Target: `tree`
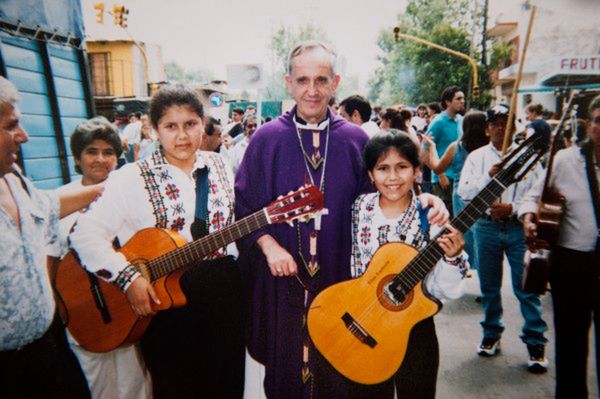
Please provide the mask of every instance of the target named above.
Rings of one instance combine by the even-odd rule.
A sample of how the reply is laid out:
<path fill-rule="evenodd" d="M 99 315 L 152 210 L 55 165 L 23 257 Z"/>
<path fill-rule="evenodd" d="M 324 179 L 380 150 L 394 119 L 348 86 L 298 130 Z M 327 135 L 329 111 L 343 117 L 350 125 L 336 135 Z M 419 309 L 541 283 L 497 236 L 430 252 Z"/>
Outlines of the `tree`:
<path fill-rule="evenodd" d="M 308 40 L 317 40 L 327 42 L 327 37 L 324 31 L 321 27 L 309 23 L 301 26 L 296 29 L 282 25 L 279 28 L 272 36 L 270 44 L 272 71 L 267 80 L 266 99 L 275 100 L 282 100 L 290 97 L 284 82 L 284 77 L 287 72 L 288 64 L 287 66 L 289 52 L 293 49 L 293 47 L 301 42 Z"/>
<path fill-rule="evenodd" d="M 470 65 L 464 60 L 450 54 L 406 40 L 394 41 L 392 27 L 381 30 L 378 40 L 378 45 L 385 54 L 379 58 L 381 64 L 369 81 L 369 97 L 371 101 L 386 104 L 408 103 L 413 105 L 422 102 L 436 101 L 445 87 L 456 84 L 466 91 L 472 86 L 472 71 Z M 400 15 L 398 19 L 401 32 L 409 34 L 471 56 L 475 59 L 479 59 L 477 45 L 473 33 L 480 30 L 482 13 L 480 5 L 481 0 L 409 0 L 405 13 Z M 479 86 L 482 93 L 491 86 L 484 66 L 479 66 L 481 79 Z M 479 105 L 489 102 L 489 97 L 482 96 Z"/>
<path fill-rule="evenodd" d="M 291 50 L 298 44 L 304 41 L 311 40 L 316 40 L 328 43 L 327 35 L 321 27 L 309 23 L 295 29 L 281 25 L 271 38 L 270 46 L 272 67 L 272 72 L 267 81 L 266 99 L 278 100 L 285 99 L 290 97 L 284 82 L 284 78 L 288 70 L 288 57 Z M 352 94 L 357 94 L 359 87 L 359 80 L 357 75 L 344 76 L 338 89 L 336 95 L 338 99 L 342 99 Z"/>
<path fill-rule="evenodd" d="M 168 79 L 172 81 L 178 81 L 190 83 L 192 82 L 197 83 L 207 83 L 213 80 L 215 75 L 211 70 L 204 68 L 197 68 L 193 70 L 187 70 L 175 62 L 169 62 L 165 64 L 166 75 Z"/>

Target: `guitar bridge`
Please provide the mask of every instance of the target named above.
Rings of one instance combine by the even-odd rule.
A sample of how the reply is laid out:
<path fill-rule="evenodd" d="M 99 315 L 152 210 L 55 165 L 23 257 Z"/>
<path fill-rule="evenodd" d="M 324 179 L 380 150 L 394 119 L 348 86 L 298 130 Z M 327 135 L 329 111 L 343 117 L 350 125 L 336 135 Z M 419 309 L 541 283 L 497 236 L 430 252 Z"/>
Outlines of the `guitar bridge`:
<path fill-rule="evenodd" d="M 341 317 L 347 329 L 360 341 L 371 348 L 373 348 L 377 345 L 377 341 L 347 312 Z"/>

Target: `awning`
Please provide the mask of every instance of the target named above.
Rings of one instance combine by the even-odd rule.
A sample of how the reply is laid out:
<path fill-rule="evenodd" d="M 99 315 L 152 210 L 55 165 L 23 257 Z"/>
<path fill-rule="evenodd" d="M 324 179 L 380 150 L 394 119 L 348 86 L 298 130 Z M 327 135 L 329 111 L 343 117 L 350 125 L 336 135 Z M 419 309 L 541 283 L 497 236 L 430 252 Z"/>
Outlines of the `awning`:
<path fill-rule="evenodd" d="M 541 86 L 545 86 L 561 88 L 567 86 L 578 86 L 585 88 L 600 84 L 600 56 L 594 55 L 592 56 L 581 56 L 559 57 L 551 60 L 544 64 L 546 73 L 540 81 Z"/>
<path fill-rule="evenodd" d="M 12 34 L 30 39 L 63 43 L 77 46 L 84 40 L 84 29 L 81 4 L 80 0 L 54 0 L 50 1 L 38 0 L 0 0 L 0 29 Z"/>
<path fill-rule="evenodd" d="M 579 90 L 583 89 L 592 90 L 600 90 L 600 82 L 595 84 L 574 85 L 552 86 L 547 86 L 541 85 L 526 87 L 519 89 L 518 92 L 524 94 L 528 93 L 545 92 L 552 92 L 558 89 L 572 89 Z"/>

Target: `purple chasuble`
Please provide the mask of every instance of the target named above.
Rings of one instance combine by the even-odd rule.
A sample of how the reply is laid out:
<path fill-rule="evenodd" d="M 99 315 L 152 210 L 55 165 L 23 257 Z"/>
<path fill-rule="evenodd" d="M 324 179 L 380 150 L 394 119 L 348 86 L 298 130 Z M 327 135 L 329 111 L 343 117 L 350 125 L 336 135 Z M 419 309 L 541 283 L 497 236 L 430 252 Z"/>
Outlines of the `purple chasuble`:
<path fill-rule="evenodd" d="M 330 367 L 311 344 L 309 366 L 313 377 L 305 384 L 302 379 L 303 341 L 307 339 L 305 324 L 305 286 L 308 290 L 308 302 L 312 301 L 316 294 L 331 285 L 350 278 L 351 232 L 351 208 L 357 196 L 372 189 L 361 159 L 362 150 L 368 139 L 363 130 L 328 111 L 330 122 L 329 130 L 320 131 L 320 157 L 327 157 L 324 189 L 325 205 L 329 213 L 322 218 L 322 226 L 318 236 L 317 257 L 320 271 L 311 277 L 299 255 L 297 220 L 292 228 L 287 224 L 271 225 L 251 235 L 241 243 L 240 267 L 244 273 L 249 299 L 249 351 L 251 356 L 266 366 L 265 390 L 269 398 L 342 398 L 347 396 L 347 381 Z M 280 196 L 297 189 L 307 182 L 307 172 L 293 119 L 296 108 L 260 128 L 252 137 L 236 177 L 236 218 L 241 218 L 265 206 Z M 302 283 L 295 277 L 273 277 L 255 240 L 268 233 L 294 257 L 298 267 L 298 276 Z M 314 220 L 300 224 L 303 258 L 309 262 L 309 234 L 314 231 Z M 312 131 L 300 129 L 304 148 L 309 155 L 313 154 Z M 322 163 L 316 171 L 309 165 L 315 186 L 319 186 L 323 168 Z M 326 155 L 326 137 L 329 133 L 329 147 Z"/>

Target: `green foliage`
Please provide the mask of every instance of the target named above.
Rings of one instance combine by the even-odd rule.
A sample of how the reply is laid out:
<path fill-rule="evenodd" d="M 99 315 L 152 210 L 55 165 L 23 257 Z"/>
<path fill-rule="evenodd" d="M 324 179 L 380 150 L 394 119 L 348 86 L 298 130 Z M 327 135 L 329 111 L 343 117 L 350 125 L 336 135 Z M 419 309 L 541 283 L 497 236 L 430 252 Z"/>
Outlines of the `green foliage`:
<path fill-rule="evenodd" d="M 426 102 L 437 101 L 444 88 L 451 85 L 458 85 L 467 92 L 472 86 L 472 69 L 468 62 L 456 56 L 401 38 L 397 43 L 394 39 L 393 29 L 389 27 L 382 30 L 378 38 L 378 45 L 384 54 L 380 59 L 381 64 L 369 81 L 369 97 L 372 102 L 389 105 L 402 103 L 415 104 Z M 476 59 L 480 58 L 478 52 L 472 49 L 474 40 L 473 32 L 481 31 L 481 0 L 409 0 L 405 13 L 400 15 L 398 19 L 400 31 L 468 55 Z M 486 71 L 480 66 L 480 89 L 482 93 L 491 87 Z M 478 102 L 481 107 L 490 99 L 485 96 Z"/>
<path fill-rule="evenodd" d="M 327 42 L 326 34 L 321 27 L 308 23 L 295 29 L 287 26 L 282 25 L 273 35 L 271 39 L 270 46 L 272 66 L 272 73 L 267 79 L 267 86 L 264 98 L 272 100 L 282 100 L 290 97 L 284 82 L 284 77 L 286 73 L 287 69 L 288 56 L 293 47 L 303 41 L 310 40 L 318 40 Z"/>
<path fill-rule="evenodd" d="M 183 82 L 208 83 L 214 79 L 214 73 L 210 70 L 203 68 L 199 68 L 192 70 L 187 70 L 175 62 L 169 62 L 165 64 L 165 68 L 168 80 L 173 81 Z"/>
<path fill-rule="evenodd" d="M 511 60 L 514 52 L 514 45 L 508 42 L 498 40 L 493 43 L 490 64 L 490 70 L 494 70 L 499 68 L 503 68 L 507 66 L 506 63 Z"/>

